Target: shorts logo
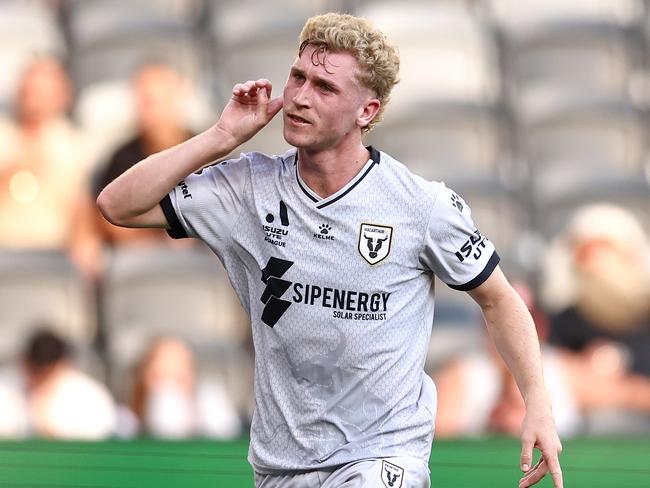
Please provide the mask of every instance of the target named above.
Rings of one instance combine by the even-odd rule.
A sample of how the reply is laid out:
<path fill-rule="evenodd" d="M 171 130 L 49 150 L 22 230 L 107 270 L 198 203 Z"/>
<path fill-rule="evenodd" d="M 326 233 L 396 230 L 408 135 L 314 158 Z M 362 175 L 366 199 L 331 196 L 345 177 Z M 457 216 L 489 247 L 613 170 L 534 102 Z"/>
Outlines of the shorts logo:
<path fill-rule="evenodd" d="M 386 488 L 401 488 L 403 480 L 404 469 L 396 465 L 382 459 L 382 474 L 381 476 L 382 482 Z"/>
<path fill-rule="evenodd" d="M 393 228 L 389 226 L 373 224 L 362 223 L 360 227 L 358 243 L 358 250 L 361 255 L 370 265 L 374 265 L 384 260 L 389 254 L 391 249 Z"/>

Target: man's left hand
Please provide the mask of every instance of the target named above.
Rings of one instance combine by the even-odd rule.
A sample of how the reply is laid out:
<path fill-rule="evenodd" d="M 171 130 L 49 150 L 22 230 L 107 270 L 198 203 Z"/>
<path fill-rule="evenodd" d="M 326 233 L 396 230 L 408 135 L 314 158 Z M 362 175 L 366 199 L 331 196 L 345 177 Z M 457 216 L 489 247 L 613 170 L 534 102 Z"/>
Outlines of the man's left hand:
<path fill-rule="evenodd" d="M 562 446 L 557 433 L 550 407 L 538 405 L 527 408 L 523 424 L 522 436 L 521 469 L 525 474 L 519 482 L 519 488 L 525 488 L 533 485 L 540 481 L 549 471 L 551 475 L 555 488 L 563 488 L 563 481 L 562 472 L 559 460 L 559 455 L 562 451 Z M 541 450 L 541 456 L 538 462 L 532 467 L 533 453 L 534 448 Z"/>

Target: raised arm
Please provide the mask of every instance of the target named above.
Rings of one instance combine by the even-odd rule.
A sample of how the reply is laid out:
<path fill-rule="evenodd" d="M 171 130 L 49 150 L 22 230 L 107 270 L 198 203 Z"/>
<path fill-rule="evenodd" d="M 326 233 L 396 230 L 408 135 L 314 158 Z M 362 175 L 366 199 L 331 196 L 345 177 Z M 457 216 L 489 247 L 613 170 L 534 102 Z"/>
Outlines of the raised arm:
<path fill-rule="evenodd" d="M 520 488 L 524 488 L 533 485 L 543 478 L 547 472 L 551 473 L 555 488 L 563 487 L 562 473 L 559 461 L 559 454 L 562 448 L 556 429 L 544 381 L 539 343 L 534 324 L 525 304 L 516 291 L 511 287 L 498 266 L 483 284 L 469 292 L 472 297 L 481 307 L 490 334 L 498 350 L 514 377 L 526 405 L 526 410 L 521 437 L 522 442 L 521 469 L 525 473 L 519 484 Z M 533 449 L 538 448 L 542 454 L 539 462 L 532 467 Z"/>
<path fill-rule="evenodd" d="M 282 97 L 270 99 L 272 85 L 266 78 L 235 85 L 232 97 L 222 113 L 217 123 L 202 133 L 183 143 L 148 157 L 135 165 L 117 178 L 102 191 L 97 199 L 97 204 L 104 217 L 112 224 L 125 227 L 167 227 L 168 225 L 159 203 L 181 180 L 206 165 L 227 155 L 240 145 L 252 137 L 272 119 L 282 109 Z"/>

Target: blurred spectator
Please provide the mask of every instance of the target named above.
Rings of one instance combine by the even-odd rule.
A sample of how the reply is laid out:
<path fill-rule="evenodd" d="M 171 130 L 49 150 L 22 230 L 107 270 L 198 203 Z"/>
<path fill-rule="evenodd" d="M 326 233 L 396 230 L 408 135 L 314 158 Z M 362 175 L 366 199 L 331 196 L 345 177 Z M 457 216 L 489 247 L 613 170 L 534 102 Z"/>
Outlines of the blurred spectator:
<path fill-rule="evenodd" d="M 12 372 L 3 372 L 0 391 L 4 391 L 4 398 L 11 400 L 8 411 L 3 407 L 0 417 L 0 435 L 15 436 L 35 435 L 48 438 L 94 440 L 105 438 L 113 435 L 116 423 L 116 406 L 107 388 L 94 379 L 76 369 L 70 359 L 69 346 L 59 337 L 50 331 L 43 329 L 35 333 L 29 340 L 20 367 Z M 19 405 L 23 407 L 23 416 L 17 415 L 17 409 Z"/>
<path fill-rule="evenodd" d="M 152 436 L 164 438 L 185 438 L 195 436 L 204 436 L 225 439 L 233 438 L 239 436 L 242 430 L 241 422 L 234 405 L 224 388 L 218 383 L 199 380 L 193 352 L 181 339 L 171 338 L 162 338 L 155 341 L 144 355 L 136 369 L 134 387 L 131 406 L 141 424 L 142 430 Z"/>
<path fill-rule="evenodd" d="M 620 354 L 619 362 L 633 372 L 650 377 L 650 244 L 639 221 L 627 210 L 610 204 L 596 204 L 579 209 L 571 219 L 565 231 L 553 244 L 546 261 L 544 297 L 551 308 L 558 312 L 552 314 L 550 340 L 552 344 L 577 352 L 588 352 L 599 344 L 607 343 Z"/>
<path fill-rule="evenodd" d="M 0 236 L 0 248 L 51 249 L 67 251 L 81 268 L 85 267 L 86 247 L 93 247 L 93 236 L 81 219 L 81 203 L 88 181 L 90 158 L 82 137 L 66 115 L 71 103 L 71 86 L 68 76 L 59 61 L 51 58 L 42 58 L 28 66 L 21 79 L 15 101 L 13 120 L 0 121 Z"/>
<path fill-rule="evenodd" d="M 546 262 L 544 295 L 550 307 L 555 307 L 550 322 L 551 329 L 550 342 L 566 352 L 573 351 L 573 368 L 580 368 L 581 377 L 574 386 L 582 402 L 591 414 L 588 419 L 590 431 L 597 433 L 650 433 L 650 242 L 639 220 L 629 210 L 610 204 L 594 204 L 578 209 L 572 217 L 564 232 L 552 245 Z"/>
<path fill-rule="evenodd" d="M 187 99 L 188 89 L 187 82 L 172 68 L 164 64 L 149 63 L 142 66 L 135 74 L 132 81 L 136 108 L 137 126 L 137 134 L 113 153 L 105 167 L 101 167 L 95 178 L 95 198 L 102 189 L 117 177 L 136 163 L 150 155 L 180 143 L 193 136 L 186 125 L 186 113 L 184 104 Z M 113 226 L 95 212 L 104 240 L 111 245 L 120 245 L 156 241 L 166 244 L 170 243 L 162 229 L 140 229 L 136 230 Z"/>

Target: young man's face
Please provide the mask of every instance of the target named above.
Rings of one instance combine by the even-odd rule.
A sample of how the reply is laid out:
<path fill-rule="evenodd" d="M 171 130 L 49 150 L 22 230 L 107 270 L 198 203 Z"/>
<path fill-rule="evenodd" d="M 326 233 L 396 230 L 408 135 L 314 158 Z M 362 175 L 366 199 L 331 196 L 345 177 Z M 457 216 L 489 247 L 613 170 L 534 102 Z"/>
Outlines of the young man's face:
<path fill-rule="evenodd" d="M 367 125 L 369 113 L 375 114 L 378 109 L 379 103 L 370 90 L 361 84 L 356 75 L 360 69 L 357 61 L 350 53 L 340 52 L 319 51 L 318 47 L 308 45 L 296 60 L 291 68 L 288 80 L 284 89 L 284 136 L 288 143 L 296 147 L 314 151 L 324 150 L 336 147 L 347 138 L 359 136 L 361 127 Z"/>

